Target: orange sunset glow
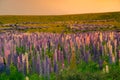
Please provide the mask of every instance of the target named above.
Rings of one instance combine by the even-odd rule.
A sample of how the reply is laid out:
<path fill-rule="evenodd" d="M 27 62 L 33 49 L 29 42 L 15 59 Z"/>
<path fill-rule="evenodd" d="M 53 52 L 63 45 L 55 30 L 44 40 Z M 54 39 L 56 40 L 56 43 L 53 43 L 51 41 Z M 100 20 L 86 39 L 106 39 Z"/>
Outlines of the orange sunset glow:
<path fill-rule="evenodd" d="M 105 12 L 120 11 L 120 0 L 0 0 L 0 15 L 56 15 L 67 14 L 71 14 L 88 13 L 101 12 Z"/>

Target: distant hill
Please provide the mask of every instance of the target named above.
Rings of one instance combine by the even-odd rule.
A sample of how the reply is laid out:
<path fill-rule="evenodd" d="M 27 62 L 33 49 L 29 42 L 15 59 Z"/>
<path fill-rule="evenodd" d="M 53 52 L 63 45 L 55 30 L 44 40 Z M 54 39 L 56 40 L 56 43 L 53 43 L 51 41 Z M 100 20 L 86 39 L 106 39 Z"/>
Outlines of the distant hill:
<path fill-rule="evenodd" d="M 67 21 L 71 20 L 75 21 L 82 20 L 98 20 L 99 18 L 99 20 L 103 19 L 101 20 L 106 19 L 113 19 L 119 22 L 120 22 L 120 12 L 108 12 L 106 13 L 93 13 L 81 14 L 67 15 L 57 15 L 53 16 L 55 15 L 41 16 L 37 16 L 33 15 L 35 16 L 31 15 L 33 16 L 25 15 L 4 15 L 2 16 L 1 14 L 0 19 L 0 23 L 12 23 L 27 22 L 47 22 L 62 21 Z"/>

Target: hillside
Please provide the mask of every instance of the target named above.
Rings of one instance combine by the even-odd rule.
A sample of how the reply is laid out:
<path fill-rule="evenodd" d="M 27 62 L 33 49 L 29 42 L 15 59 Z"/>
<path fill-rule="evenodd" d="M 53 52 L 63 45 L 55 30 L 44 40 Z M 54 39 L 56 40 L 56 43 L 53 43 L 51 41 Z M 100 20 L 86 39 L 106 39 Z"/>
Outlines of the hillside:
<path fill-rule="evenodd" d="M 41 16 L 31 15 L 33 16 L 27 15 L 1 15 L 0 18 L 0 25 L 2 29 L 0 29 L 1 30 L 3 30 L 7 28 L 7 30 L 11 29 L 12 26 L 12 28 L 17 26 L 17 27 L 21 27 L 18 29 L 25 29 L 23 28 L 28 29 L 25 31 L 35 32 L 33 31 L 54 32 L 60 32 L 67 29 L 68 33 L 70 30 L 69 31 L 68 27 L 71 29 L 71 26 L 73 26 L 72 28 L 74 28 L 74 26 L 72 25 L 82 25 L 83 29 L 78 26 L 75 26 L 75 30 L 77 29 L 77 31 L 88 31 L 92 29 L 97 30 L 119 30 L 120 26 L 120 12 L 110 12 L 106 13 L 99 13 L 83 14 L 66 15 L 52 15 L 44 16 L 46 15 Z M 85 26 L 87 27 L 85 29 L 84 27 L 83 25 L 86 25 L 94 26 L 94 27 L 87 30 L 86 29 L 87 28 L 89 28 L 89 26 Z M 98 27 L 101 26 L 103 27 Z M 104 27 L 105 26 L 107 27 Z"/>

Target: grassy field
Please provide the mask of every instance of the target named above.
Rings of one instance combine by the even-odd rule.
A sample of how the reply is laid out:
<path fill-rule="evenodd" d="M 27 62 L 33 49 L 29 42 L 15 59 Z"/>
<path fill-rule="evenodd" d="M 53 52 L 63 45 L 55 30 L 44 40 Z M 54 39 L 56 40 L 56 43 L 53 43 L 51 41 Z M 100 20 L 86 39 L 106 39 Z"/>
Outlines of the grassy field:
<path fill-rule="evenodd" d="M 120 32 L 113 32 L 115 31 L 119 31 L 120 29 L 120 12 L 112 12 L 108 13 L 102 13 L 82 14 L 70 15 L 48 16 L 27 16 L 23 15 L 19 16 L 3 15 L 0 16 L 0 30 L 1 32 L 6 31 L 6 32 L 11 30 L 14 31 L 37 32 L 42 32 L 40 33 L 19 33 L 15 32 L 14 34 L 12 33 L 0 33 L 0 80 L 120 80 Z M 62 34 L 63 31 L 71 34 Z M 75 32 L 85 32 L 87 33 L 79 33 L 75 34 Z M 97 31 L 95 32 L 88 32 L 89 31 Z M 22 28 L 24 29 L 19 29 Z M 45 33 L 48 32 L 50 33 Z M 74 33 L 69 33 L 72 32 Z"/>
<path fill-rule="evenodd" d="M 30 29 L 32 28 L 25 30 L 28 32 L 36 32 L 34 31 L 43 32 L 63 32 L 61 31 L 66 30 L 66 32 L 71 32 L 67 27 L 68 25 L 77 24 L 75 23 L 80 24 L 95 24 L 104 25 L 108 24 L 113 25 L 115 26 L 111 28 L 105 28 L 95 29 L 98 30 L 120 30 L 120 12 L 110 12 L 106 13 L 99 13 L 83 14 L 67 15 L 52 15 L 44 16 L 46 15 L 41 16 L 31 15 L 32 16 L 28 15 L 1 15 L 0 18 L 0 26 L 1 28 L 5 27 L 9 27 L 9 25 L 5 26 L 2 25 L 9 24 L 16 24 L 23 27 L 27 26 L 28 27 L 35 27 L 37 28 L 35 29 Z M 106 21 L 104 20 L 112 20 L 110 21 Z M 39 29 L 36 27 L 42 27 Z M 43 27 L 48 27 L 46 28 Z"/>
<path fill-rule="evenodd" d="M 15 23 L 30 22 L 36 22 L 45 23 L 49 23 L 59 21 L 65 22 L 63 21 L 67 22 L 65 21 L 72 21 L 87 20 L 99 20 L 112 19 L 117 20 L 115 21 L 120 22 L 120 12 L 111 12 L 109 13 L 97 13 L 87 14 L 83 14 L 69 15 L 65 15 L 51 16 L 27 16 L 23 15 L 19 16 L 13 16 L 7 15 L 9 16 L 4 15 L 2 16 L 1 14 L 0 19 L 0 23 Z"/>

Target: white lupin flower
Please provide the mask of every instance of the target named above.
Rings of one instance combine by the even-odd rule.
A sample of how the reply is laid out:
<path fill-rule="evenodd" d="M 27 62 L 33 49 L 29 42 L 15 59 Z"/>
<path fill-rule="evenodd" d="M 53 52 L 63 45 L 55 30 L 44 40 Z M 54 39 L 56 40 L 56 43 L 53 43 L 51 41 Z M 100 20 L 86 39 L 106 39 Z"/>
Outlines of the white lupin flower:
<path fill-rule="evenodd" d="M 112 45 L 109 46 L 109 51 L 112 58 L 112 62 L 115 63 L 115 57 L 112 51 Z"/>
<path fill-rule="evenodd" d="M 110 66 L 106 65 L 106 73 L 109 73 L 109 67 Z"/>
<path fill-rule="evenodd" d="M 109 35 L 111 40 L 115 39 L 114 38 L 114 33 L 112 32 L 111 31 L 110 35 Z"/>
<path fill-rule="evenodd" d="M 26 76 L 26 80 L 29 80 L 29 78 L 30 77 Z"/>
<path fill-rule="evenodd" d="M 102 42 L 103 41 L 102 36 L 103 38 L 102 34 L 101 32 L 99 38 L 100 36 L 100 42 Z"/>
<path fill-rule="evenodd" d="M 29 63 L 28 58 L 28 54 L 29 53 L 25 52 L 26 63 L 27 73 L 29 73 Z"/>

